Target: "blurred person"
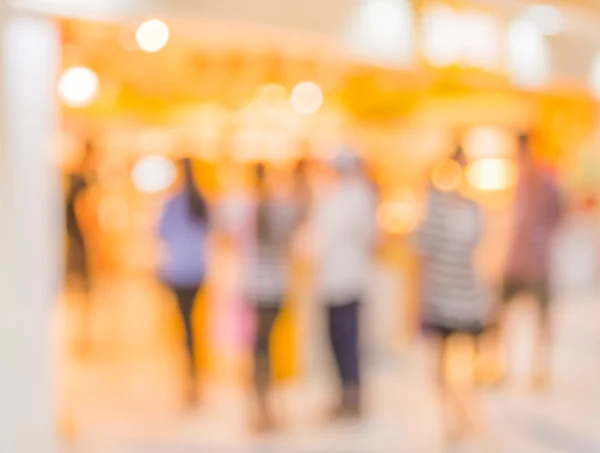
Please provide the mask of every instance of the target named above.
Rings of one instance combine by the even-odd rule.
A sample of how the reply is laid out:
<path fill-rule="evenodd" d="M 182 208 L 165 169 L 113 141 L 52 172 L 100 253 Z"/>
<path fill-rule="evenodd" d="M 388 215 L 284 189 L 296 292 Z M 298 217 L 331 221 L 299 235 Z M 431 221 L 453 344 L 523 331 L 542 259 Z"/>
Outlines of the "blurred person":
<path fill-rule="evenodd" d="M 278 425 L 270 400 L 272 383 L 271 340 L 273 330 L 290 287 L 290 277 L 292 241 L 301 218 L 305 200 L 302 199 L 304 168 L 296 168 L 292 173 L 293 177 L 280 180 L 261 163 L 252 166 L 252 177 L 248 177 L 247 167 L 235 162 L 229 162 L 226 176 L 235 176 L 233 183 L 219 205 L 214 223 L 219 241 L 235 257 L 230 263 L 238 263 L 240 271 L 232 282 L 239 286 L 242 297 L 246 299 L 254 312 L 255 324 L 255 336 L 253 346 L 253 389 L 257 412 L 253 427 L 258 433 L 273 430 Z"/>
<path fill-rule="evenodd" d="M 518 153 L 519 178 L 514 199 L 513 227 L 504 274 L 504 279 L 501 296 L 505 306 L 522 293 L 530 294 L 535 298 L 539 309 L 538 325 L 537 352 L 535 356 L 533 383 L 535 387 L 543 387 L 547 383 L 550 366 L 551 321 L 550 316 L 551 295 L 550 282 L 551 249 L 563 212 L 560 189 L 553 177 L 536 162 L 532 152 L 531 135 L 523 134 L 519 136 Z"/>
<path fill-rule="evenodd" d="M 90 244 L 94 230 L 95 207 L 91 195 L 91 187 L 94 183 L 95 144 L 89 140 L 84 143 L 83 155 L 68 176 L 68 186 L 65 205 L 66 211 L 67 249 L 67 277 L 68 283 L 78 287 L 82 295 L 80 326 L 81 326 L 77 341 L 77 351 L 84 355 L 89 352 L 90 342 L 91 291 L 92 287 L 90 271 Z"/>
<path fill-rule="evenodd" d="M 293 181 L 294 183 L 293 192 L 294 190 L 294 195 L 299 206 L 299 214 L 301 220 L 306 220 L 309 214 L 311 205 L 311 191 L 309 179 L 309 171 L 310 161 L 304 158 L 299 160 L 294 167 Z"/>
<path fill-rule="evenodd" d="M 244 274 L 244 291 L 256 314 L 256 336 L 254 346 L 254 388 L 258 412 L 255 428 L 259 431 L 271 430 L 277 425 L 269 400 L 272 367 L 270 354 L 272 333 L 289 288 L 290 258 L 291 242 L 299 221 L 300 213 L 300 201 L 292 187 L 287 189 L 281 180 L 278 185 L 268 176 L 266 168 L 262 163 L 255 166 L 255 183 L 254 200 L 250 224 L 252 239 L 245 253 Z"/>
<path fill-rule="evenodd" d="M 476 427 L 473 416 L 468 409 L 478 407 L 474 392 L 473 382 L 466 382 L 466 390 L 459 392 L 456 385 L 450 379 L 447 367 L 450 348 L 450 339 L 459 336 L 471 337 L 475 346 L 478 336 L 482 333 L 490 312 L 490 305 L 474 263 L 474 255 L 483 233 L 483 209 L 474 201 L 466 197 L 462 191 L 464 186 L 463 169 L 466 164 L 466 158 L 461 148 L 457 147 L 449 162 L 449 169 L 456 173 L 457 178 L 450 178 L 454 183 L 441 189 L 430 185 L 425 218 L 416 233 L 415 241 L 422 258 L 423 279 L 421 317 L 425 331 L 432 336 L 436 350 L 436 372 L 441 398 L 445 433 L 449 442 L 453 443 L 460 440 Z M 471 381 L 475 374 L 475 363 L 473 363 Z"/>
<path fill-rule="evenodd" d="M 360 344 L 360 311 L 373 260 L 374 242 L 376 226 L 376 200 L 369 184 L 362 174 L 358 157 L 348 150 L 338 154 L 321 173 L 323 186 L 315 203 L 313 224 L 316 256 L 315 281 L 316 297 L 327 307 L 329 336 L 341 387 L 339 399 L 331 414 L 334 418 L 359 417 L 362 410 Z"/>
<path fill-rule="evenodd" d="M 208 227 L 208 209 L 206 201 L 195 183 L 191 159 L 184 159 L 179 163 L 182 174 L 180 183 L 165 204 L 159 224 L 159 235 L 166 251 L 160 269 L 161 279 L 173 290 L 184 327 L 187 367 L 186 400 L 189 405 L 196 403 L 198 398 L 197 368 L 193 316 L 196 300 L 205 280 L 206 270 L 206 254 Z"/>

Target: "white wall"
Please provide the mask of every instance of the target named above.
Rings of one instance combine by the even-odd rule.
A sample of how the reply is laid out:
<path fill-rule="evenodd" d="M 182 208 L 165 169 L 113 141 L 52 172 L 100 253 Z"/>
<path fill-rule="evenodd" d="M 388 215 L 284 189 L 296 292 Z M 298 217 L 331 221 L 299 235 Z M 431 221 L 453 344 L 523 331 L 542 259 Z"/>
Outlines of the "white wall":
<path fill-rule="evenodd" d="M 58 33 L 53 23 L 43 18 L 10 15 L 10 11 L 0 10 L 1 57 L 0 62 L 1 83 L 0 162 L 0 358 L 2 365 L 0 376 L 0 452 L 44 453 L 53 451 L 54 425 L 52 407 L 50 356 L 49 313 L 56 296 L 60 274 L 62 214 L 57 173 L 51 164 L 51 145 L 56 126 L 54 84 L 58 66 L 59 50 Z"/>

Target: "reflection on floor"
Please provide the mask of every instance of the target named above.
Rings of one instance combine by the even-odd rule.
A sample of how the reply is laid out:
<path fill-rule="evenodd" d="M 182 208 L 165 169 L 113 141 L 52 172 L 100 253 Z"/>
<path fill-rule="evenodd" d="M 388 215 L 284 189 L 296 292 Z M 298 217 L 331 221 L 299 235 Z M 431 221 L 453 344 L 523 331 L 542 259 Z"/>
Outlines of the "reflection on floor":
<path fill-rule="evenodd" d="M 301 377 L 278 392 L 277 404 L 289 425 L 281 434 L 259 439 L 250 437 L 245 428 L 246 400 L 238 379 L 207 383 L 203 404 L 193 411 L 183 411 L 179 405 L 180 357 L 175 352 L 180 333 L 164 326 L 165 316 L 174 316 L 172 309 L 164 304 L 164 297 L 155 291 L 147 291 L 148 298 L 141 298 L 138 287 L 124 287 L 106 299 L 102 313 L 95 313 L 100 346 L 87 361 L 63 359 L 61 401 L 76 421 L 76 441 L 64 451 L 83 453 L 233 453 L 260 452 L 287 453 L 376 453 L 398 452 L 433 453 L 442 451 L 438 412 L 425 345 L 416 345 L 403 352 L 380 351 L 370 353 L 367 366 L 368 414 L 360 424 L 328 424 L 322 416 L 325 411 L 330 382 L 326 372 Z M 510 348 L 513 379 L 501 389 L 487 392 L 483 396 L 490 429 L 487 438 L 461 447 L 460 451 L 470 452 L 585 453 L 600 452 L 600 433 L 597 428 L 600 410 L 600 304 L 592 297 L 570 297 L 556 305 L 556 325 L 555 378 L 549 391 L 543 394 L 532 393 L 524 386 L 531 318 L 527 310 L 517 310 L 512 318 L 512 344 L 519 343 L 519 348 Z M 64 325 L 66 313 L 60 313 L 58 325 Z"/>

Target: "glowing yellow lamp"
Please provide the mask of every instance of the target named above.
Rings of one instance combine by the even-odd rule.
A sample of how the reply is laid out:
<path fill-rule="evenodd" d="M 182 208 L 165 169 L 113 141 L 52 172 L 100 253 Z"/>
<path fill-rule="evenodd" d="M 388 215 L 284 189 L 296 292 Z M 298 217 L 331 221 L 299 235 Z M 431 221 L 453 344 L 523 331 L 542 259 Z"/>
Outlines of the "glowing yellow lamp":
<path fill-rule="evenodd" d="M 483 191 L 500 191 L 510 189 L 516 182 L 518 174 L 515 164 L 507 158 L 483 158 L 472 162 L 468 167 L 466 171 L 466 177 L 469 184 L 472 188 Z"/>

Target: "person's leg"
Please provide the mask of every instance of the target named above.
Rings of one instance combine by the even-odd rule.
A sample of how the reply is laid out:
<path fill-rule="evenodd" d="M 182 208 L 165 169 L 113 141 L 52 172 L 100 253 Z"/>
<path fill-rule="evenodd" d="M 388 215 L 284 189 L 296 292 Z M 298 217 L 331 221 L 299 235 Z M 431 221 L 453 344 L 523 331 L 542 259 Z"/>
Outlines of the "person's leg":
<path fill-rule="evenodd" d="M 500 293 L 500 305 L 495 319 L 493 325 L 488 328 L 485 336 L 481 337 L 478 341 L 482 342 L 485 337 L 490 348 L 494 349 L 495 360 L 491 361 L 496 363 L 488 364 L 488 370 L 480 370 L 478 379 L 481 384 L 488 385 L 499 384 L 503 382 L 507 374 L 507 369 L 508 363 L 506 347 L 506 337 L 509 309 L 511 304 L 515 299 L 523 290 L 523 285 L 519 282 L 511 278 L 507 278 L 503 283 Z"/>
<path fill-rule="evenodd" d="M 357 300 L 344 307 L 344 317 L 343 321 L 344 329 L 344 345 L 342 358 L 344 405 L 352 414 L 358 415 L 361 410 L 361 397 L 359 335 L 359 313 L 360 305 Z"/>
<path fill-rule="evenodd" d="M 332 354 L 333 356 L 338 379 L 342 388 L 343 388 L 343 384 L 342 353 L 343 345 L 342 330 L 340 326 L 340 312 L 342 311 L 342 307 L 338 306 L 328 306 L 328 330 Z M 342 404 L 343 396 L 340 391 L 339 400 L 334 411 L 338 411 Z"/>
<path fill-rule="evenodd" d="M 347 304 L 330 308 L 330 333 L 333 350 L 342 387 L 341 405 L 340 410 L 347 415 L 358 415 L 360 411 L 360 374 L 359 351 L 359 304 L 356 300 Z"/>
<path fill-rule="evenodd" d="M 265 430 L 270 429 L 273 425 L 274 419 L 269 406 L 268 399 L 271 377 L 270 341 L 274 325 L 280 310 L 275 306 L 262 306 L 258 305 L 256 309 L 256 337 L 254 349 L 254 385 L 259 419 L 258 422 L 258 430 Z"/>
<path fill-rule="evenodd" d="M 183 323 L 185 339 L 185 345 L 188 369 L 189 385 L 187 397 L 190 403 L 196 402 L 197 394 L 196 383 L 197 371 L 197 367 L 195 351 L 195 339 L 193 321 L 193 311 L 199 288 L 174 288 L 174 292 L 176 296 L 178 306 Z"/>
<path fill-rule="evenodd" d="M 478 378 L 478 373 L 482 355 L 486 353 L 484 344 L 482 344 L 482 336 L 485 330 L 482 326 L 476 325 L 469 332 L 472 337 L 471 348 L 470 352 L 472 357 L 473 371 L 471 375 L 471 379 L 465 383 L 465 399 L 464 404 L 467 421 L 469 428 L 477 435 L 486 436 L 488 431 L 485 415 L 481 403 L 476 386 Z"/>
<path fill-rule="evenodd" d="M 435 357 L 434 368 L 435 380 L 437 384 L 441 410 L 442 426 L 446 442 L 450 444 L 456 443 L 460 437 L 460 430 L 457 412 L 454 408 L 452 391 L 449 386 L 447 368 L 448 346 L 449 333 L 443 329 L 434 329 L 432 341 Z"/>
<path fill-rule="evenodd" d="M 474 425 L 472 416 L 477 407 L 477 402 L 473 385 L 474 369 L 469 372 L 461 367 L 466 365 L 465 358 L 470 358 L 469 362 L 473 366 L 475 342 L 468 338 L 468 336 L 452 329 L 446 328 L 440 326 L 437 330 L 437 360 L 436 371 L 442 407 L 444 428 L 447 442 L 452 445 L 464 439 Z"/>
<path fill-rule="evenodd" d="M 533 365 L 533 384 L 535 388 L 541 389 L 545 388 L 548 384 L 550 376 L 552 348 L 552 331 L 551 312 L 550 308 L 551 302 L 551 296 L 548 282 L 544 281 L 536 284 L 531 288 L 531 292 L 535 296 L 538 303 L 538 314 L 539 318 L 536 345 L 535 361 Z"/>
<path fill-rule="evenodd" d="M 87 249 L 84 242 L 80 241 L 71 240 L 69 244 L 68 257 L 68 270 L 71 283 L 74 283 L 77 289 L 76 293 L 78 301 L 76 305 L 78 331 L 76 341 L 76 350 L 77 354 L 83 357 L 88 356 L 91 351 L 92 341 L 92 318 L 91 295 L 91 286 L 89 274 L 88 259 Z"/>

